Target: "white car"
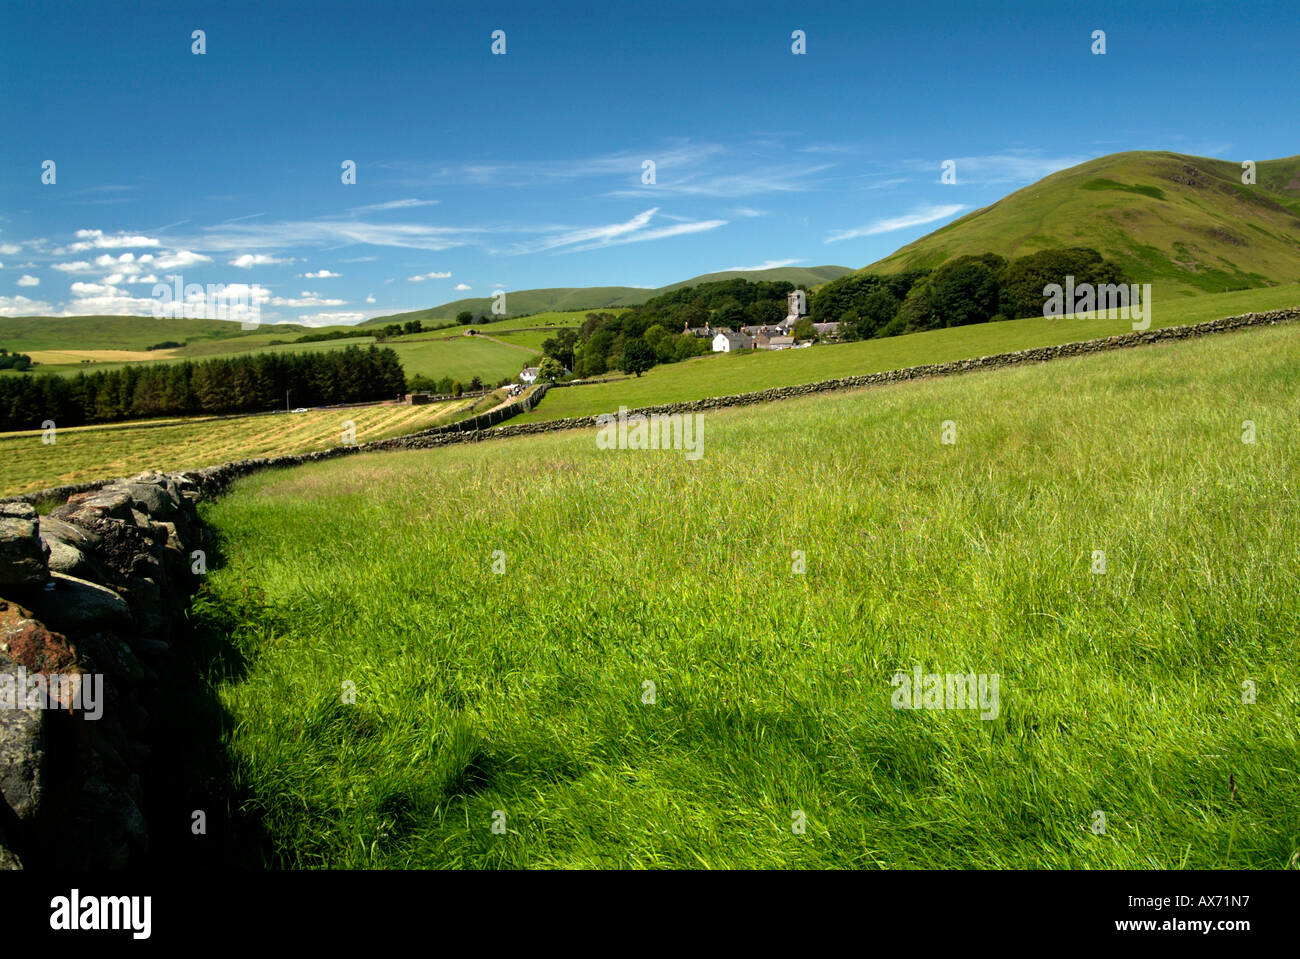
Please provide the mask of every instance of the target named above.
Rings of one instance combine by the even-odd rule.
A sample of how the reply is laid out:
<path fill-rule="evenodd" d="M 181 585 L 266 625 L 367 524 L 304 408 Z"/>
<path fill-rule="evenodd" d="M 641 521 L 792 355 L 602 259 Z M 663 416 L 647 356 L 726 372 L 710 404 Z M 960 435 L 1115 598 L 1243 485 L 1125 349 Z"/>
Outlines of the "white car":
<path fill-rule="evenodd" d="M 308 408 L 297 408 L 291 411 L 296 414 L 309 412 Z"/>

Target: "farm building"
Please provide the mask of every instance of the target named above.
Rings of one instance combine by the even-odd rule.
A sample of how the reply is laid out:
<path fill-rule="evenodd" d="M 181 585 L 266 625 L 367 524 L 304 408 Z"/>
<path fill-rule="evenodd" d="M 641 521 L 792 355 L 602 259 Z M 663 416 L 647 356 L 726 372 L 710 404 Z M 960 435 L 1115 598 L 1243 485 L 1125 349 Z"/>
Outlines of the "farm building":
<path fill-rule="evenodd" d="M 755 348 L 753 338 L 744 333 L 736 333 L 728 331 L 719 331 L 712 341 L 712 352 L 730 352 L 738 350 Z"/>

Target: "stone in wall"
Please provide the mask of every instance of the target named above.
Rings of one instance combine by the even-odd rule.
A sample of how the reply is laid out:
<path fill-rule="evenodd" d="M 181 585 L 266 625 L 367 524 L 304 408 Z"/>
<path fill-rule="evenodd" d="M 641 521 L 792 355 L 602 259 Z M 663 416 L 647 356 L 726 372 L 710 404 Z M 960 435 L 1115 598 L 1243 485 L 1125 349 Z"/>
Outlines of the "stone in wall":
<path fill-rule="evenodd" d="M 38 518 L 35 508 L 25 503 L 0 503 L 0 587 L 29 585 L 43 583 L 47 574 L 49 550 L 37 536 Z"/>

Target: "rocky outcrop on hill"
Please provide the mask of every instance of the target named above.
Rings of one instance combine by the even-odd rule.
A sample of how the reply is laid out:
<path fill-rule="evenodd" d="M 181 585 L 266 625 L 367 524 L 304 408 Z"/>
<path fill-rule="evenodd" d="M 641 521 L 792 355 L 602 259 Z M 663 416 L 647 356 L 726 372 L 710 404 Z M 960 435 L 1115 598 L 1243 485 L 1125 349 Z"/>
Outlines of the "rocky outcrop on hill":
<path fill-rule="evenodd" d="M 23 502 L 0 505 L 0 800 L 0 868 L 21 868 L 22 864 L 75 868 L 122 868 L 134 862 L 148 847 L 141 772 L 150 755 L 150 699 L 173 654 L 173 625 L 183 613 L 198 580 L 194 572 L 205 537 L 194 506 L 202 494 L 196 481 L 183 476 L 149 473 L 73 494 L 47 517 Z"/>

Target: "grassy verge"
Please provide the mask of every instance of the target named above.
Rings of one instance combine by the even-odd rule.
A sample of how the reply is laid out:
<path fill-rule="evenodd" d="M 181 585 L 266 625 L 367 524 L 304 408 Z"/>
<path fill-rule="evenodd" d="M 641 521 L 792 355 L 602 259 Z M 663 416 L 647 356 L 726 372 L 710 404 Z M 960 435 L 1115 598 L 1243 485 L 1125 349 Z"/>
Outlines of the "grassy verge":
<path fill-rule="evenodd" d="M 702 456 L 596 449 L 593 431 L 356 458 L 251 477 L 205 508 L 227 562 L 211 574 L 198 619 L 225 633 L 248 667 L 210 679 L 233 721 L 228 746 L 245 814 L 257 819 L 281 865 L 303 867 L 887 867 L 1286 868 L 1300 853 L 1300 724 L 1297 719 L 1300 570 L 1300 327 L 1280 326 L 1153 348 L 709 414 Z M 999 715 L 891 708 L 891 677 L 919 666 L 927 672 L 1000 675 Z M 1243 420 L 1254 421 L 1258 442 L 1242 443 Z M 947 420 L 955 423 L 956 444 L 939 441 Z M 1094 550 L 1105 551 L 1105 574 L 1093 573 Z"/>

